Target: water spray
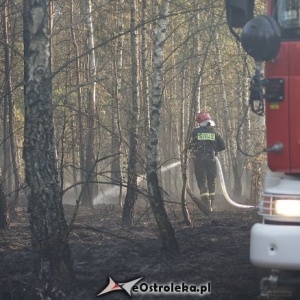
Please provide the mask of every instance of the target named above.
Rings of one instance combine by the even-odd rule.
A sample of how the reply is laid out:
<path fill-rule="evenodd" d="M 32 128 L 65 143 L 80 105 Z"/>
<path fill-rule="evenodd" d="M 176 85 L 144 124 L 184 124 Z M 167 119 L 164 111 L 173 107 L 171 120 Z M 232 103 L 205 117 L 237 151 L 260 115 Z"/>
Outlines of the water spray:
<path fill-rule="evenodd" d="M 219 157 L 216 157 L 217 167 L 220 180 L 221 188 L 224 196 L 228 203 L 236 207 L 241 208 L 254 208 L 254 206 L 249 205 L 245 205 L 234 202 L 229 196 L 227 192 L 225 183 L 222 169 L 221 164 L 218 158 Z"/>
<path fill-rule="evenodd" d="M 248 209 L 249 208 L 254 208 L 254 206 L 249 205 L 245 205 L 234 202 L 229 196 L 226 189 L 223 173 L 221 165 L 219 160 L 216 156 L 217 167 L 220 180 L 221 188 L 224 196 L 228 203 L 236 207 Z M 94 199 L 95 203 L 106 203 L 105 198 L 109 198 L 117 195 L 119 191 L 119 187 L 117 187 L 119 186 L 113 187 L 102 193 L 98 193 L 100 194 Z M 162 173 L 163 173 L 172 169 L 180 164 L 180 162 L 179 161 L 170 164 L 166 166 L 162 166 Z M 139 178 L 139 182 L 143 181 L 146 178 L 143 176 Z M 109 200 L 109 203 L 111 203 L 111 200 Z"/>

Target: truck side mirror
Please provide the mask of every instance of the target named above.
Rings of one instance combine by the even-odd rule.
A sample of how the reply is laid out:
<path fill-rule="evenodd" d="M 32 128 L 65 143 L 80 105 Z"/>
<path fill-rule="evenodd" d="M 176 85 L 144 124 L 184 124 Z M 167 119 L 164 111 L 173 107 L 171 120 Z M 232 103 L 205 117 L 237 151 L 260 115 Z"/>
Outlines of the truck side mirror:
<path fill-rule="evenodd" d="M 280 49 L 281 37 L 280 30 L 276 22 L 272 17 L 266 15 L 262 15 L 257 17 L 250 20 L 243 28 L 241 39 L 242 46 L 246 53 L 255 59 L 255 61 L 268 61 L 274 59 L 277 55 Z"/>
<path fill-rule="evenodd" d="M 242 28 L 249 20 L 253 18 L 254 12 L 254 0 L 225 0 L 226 10 L 227 24 L 228 22 L 229 27 L 238 28 Z"/>

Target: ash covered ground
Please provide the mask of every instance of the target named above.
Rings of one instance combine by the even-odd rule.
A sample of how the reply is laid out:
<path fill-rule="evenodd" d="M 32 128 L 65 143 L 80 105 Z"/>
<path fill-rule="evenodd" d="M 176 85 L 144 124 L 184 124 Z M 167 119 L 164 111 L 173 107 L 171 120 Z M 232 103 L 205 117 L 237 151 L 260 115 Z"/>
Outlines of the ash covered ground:
<path fill-rule="evenodd" d="M 113 207 L 106 205 L 97 205 L 93 210 L 81 208 L 69 241 L 72 251 L 77 281 L 77 289 L 71 297 L 76 300 L 103 299 L 199 299 L 228 300 L 246 300 L 256 299 L 259 294 L 259 280 L 266 275 L 266 270 L 262 270 L 255 267 L 250 263 L 249 254 L 250 231 L 253 224 L 261 221 L 255 209 L 245 210 L 235 209 L 227 205 L 219 205 L 213 214 L 209 218 L 200 212 L 193 204 L 189 203 L 189 211 L 193 222 L 191 226 L 186 226 L 182 221 L 181 211 L 168 206 L 168 213 L 173 224 L 180 248 L 180 253 L 173 255 L 169 255 L 162 250 L 158 231 L 150 210 L 145 213 L 146 208 L 139 207 L 136 217 L 137 221 L 136 225 L 130 229 L 124 229 L 121 225 L 122 210 L 118 207 Z M 0 300 L 7 300 L 16 299 L 20 300 L 27 299 L 28 291 L 35 287 L 31 285 L 31 247 L 29 227 L 27 217 L 26 208 L 19 210 L 17 218 L 12 220 L 10 230 L 0 232 Z M 166 285 L 171 283 L 198 286 L 210 283 L 211 292 L 200 298 L 199 293 L 175 295 L 134 294 L 130 297 L 124 290 L 109 293 L 96 298 L 97 293 L 107 286 L 110 277 L 120 283 L 143 277 L 140 283 Z M 66 220 L 70 220 L 75 206 L 65 205 Z"/>

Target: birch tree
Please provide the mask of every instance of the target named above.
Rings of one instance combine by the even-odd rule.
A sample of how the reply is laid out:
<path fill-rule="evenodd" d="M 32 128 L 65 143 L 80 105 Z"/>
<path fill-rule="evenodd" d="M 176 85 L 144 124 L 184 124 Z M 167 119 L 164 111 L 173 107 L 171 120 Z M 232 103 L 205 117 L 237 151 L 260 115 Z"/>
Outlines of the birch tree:
<path fill-rule="evenodd" d="M 149 123 L 149 87 L 148 78 L 147 57 L 146 53 L 147 49 L 147 29 L 146 22 L 147 4 L 147 0 L 142 0 L 142 24 L 143 24 L 141 32 L 141 55 L 142 85 L 142 95 L 143 107 L 142 105 L 143 116 L 145 127 L 145 128 L 149 129 L 150 124 Z"/>
<path fill-rule="evenodd" d="M 121 138 L 122 131 L 121 133 L 120 117 L 119 113 L 120 109 L 121 94 L 122 80 L 123 51 L 124 38 L 122 34 L 121 36 L 116 39 L 116 47 L 115 51 L 116 55 L 116 60 L 114 64 L 115 81 L 113 90 L 112 109 L 112 136 L 111 140 L 112 150 L 113 151 L 121 152 L 121 144 L 122 136 Z M 119 203 L 122 207 L 122 181 L 121 160 L 121 156 L 119 155 L 113 158 L 111 165 L 111 173 L 112 183 L 120 185 L 119 194 Z M 117 19 L 117 29 L 120 35 L 123 31 L 124 24 L 123 26 L 123 6 L 124 0 L 118 0 L 116 5 L 117 5 L 118 16 Z"/>
<path fill-rule="evenodd" d="M 127 191 L 125 198 L 122 220 L 124 226 L 132 226 L 134 222 L 135 204 L 137 197 L 137 156 L 138 134 L 139 107 L 138 98 L 138 63 L 137 50 L 136 21 L 136 0 L 131 0 L 130 2 L 131 20 L 130 25 L 131 55 L 131 89 L 132 105 L 130 117 L 129 136 L 129 148 L 128 168 Z"/>
<path fill-rule="evenodd" d="M 92 183 L 94 176 L 95 168 L 95 164 L 94 143 L 95 139 L 94 130 L 95 122 L 94 120 L 95 116 L 96 88 L 96 67 L 94 36 L 93 28 L 92 11 L 92 4 L 90 0 L 86 0 L 88 1 L 84 1 L 85 17 L 85 22 L 87 33 L 87 47 L 89 52 L 88 57 L 88 79 L 91 83 L 87 91 L 87 129 L 86 150 L 85 169 L 86 175 L 85 179 L 86 183 L 83 187 L 84 188 L 82 200 L 82 203 L 84 206 L 93 207 L 93 199 L 96 194 L 96 185 Z"/>
<path fill-rule="evenodd" d="M 153 57 L 153 73 L 152 102 L 150 116 L 150 134 L 148 146 L 147 180 L 150 205 L 155 217 L 156 222 L 161 236 L 163 248 L 168 252 L 177 252 L 179 247 L 175 235 L 174 230 L 169 219 L 165 208 L 157 171 L 158 153 L 158 134 L 160 126 L 160 113 L 162 101 L 163 87 L 162 83 L 163 69 L 163 48 L 165 40 L 167 24 L 166 15 L 168 14 L 169 6 L 169 0 L 162 0 L 159 11 L 159 18 L 154 28 Z"/>
<path fill-rule="evenodd" d="M 32 291 L 32 299 L 67 299 L 73 287 L 73 266 L 70 251 L 67 240 L 67 226 L 64 216 L 62 201 L 62 191 L 58 179 L 58 173 L 56 168 L 52 103 L 52 87 L 50 67 L 49 0 L 23 0 L 24 42 L 24 88 L 25 110 L 24 145 L 23 157 L 25 162 L 25 178 L 30 190 L 28 202 L 28 207 L 33 253 L 33 272 L 36 282 Z"/>

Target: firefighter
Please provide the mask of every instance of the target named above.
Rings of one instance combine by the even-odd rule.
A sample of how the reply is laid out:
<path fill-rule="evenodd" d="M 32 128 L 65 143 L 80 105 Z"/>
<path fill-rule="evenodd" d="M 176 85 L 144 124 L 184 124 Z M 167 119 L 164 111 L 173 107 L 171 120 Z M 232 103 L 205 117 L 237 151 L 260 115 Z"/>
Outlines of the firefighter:
<path fill-rule="evenodd" d="M 215 129 L 215 123 L 208 112 L 201 112 L 196 114 L 196 122 L 200 125 L 192 130 L 191 147 L 194 158 L 194 170 L 196 179 L 200 192 L 200 197 L 207 210 L 211 212 L 213 210 L 212 205 L 215 198 L 215 188 L 217 172 L 216 156 L 218 152 L 224 151 L 226 147 L 224 141 L 220 135 Z"/>

